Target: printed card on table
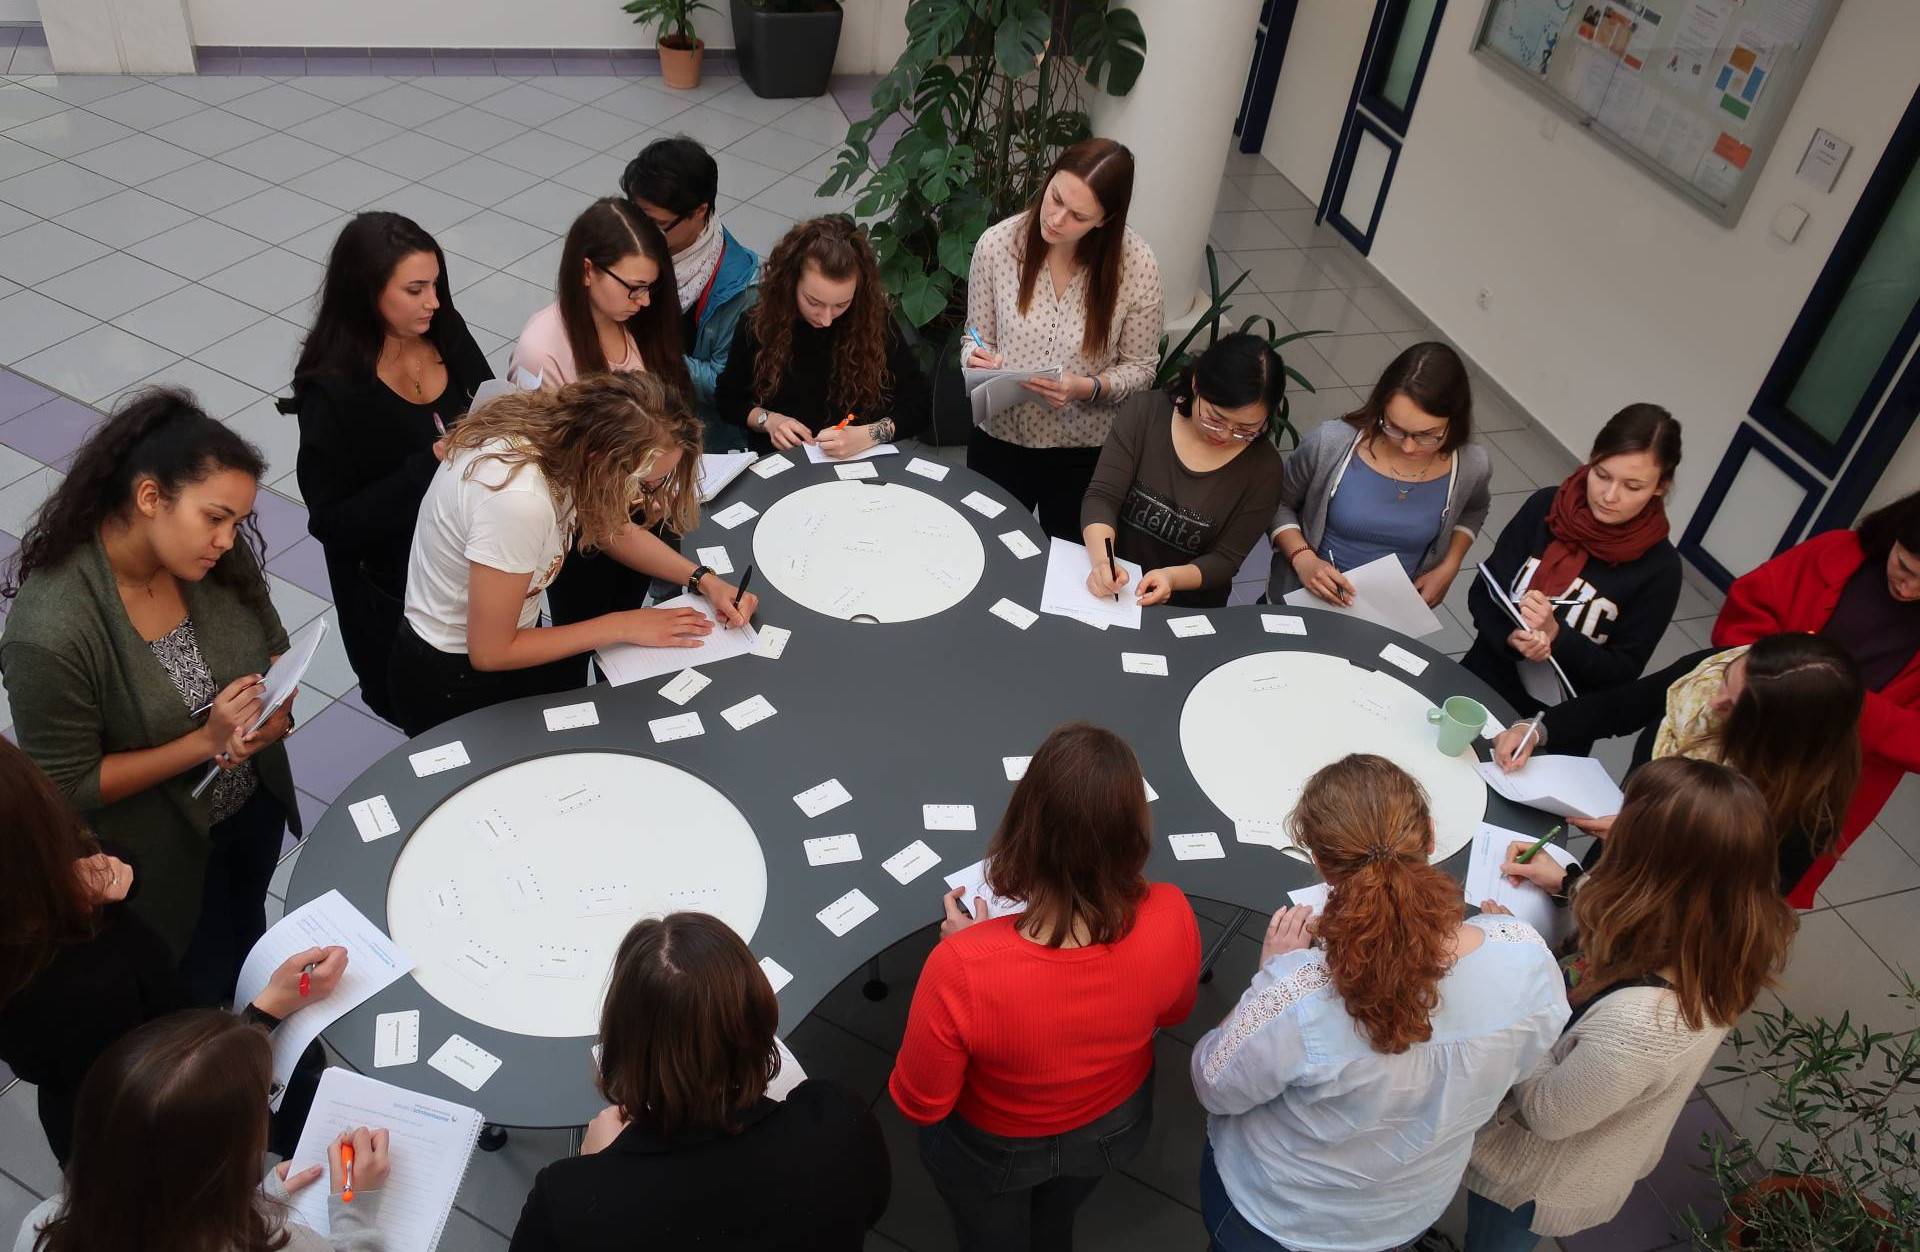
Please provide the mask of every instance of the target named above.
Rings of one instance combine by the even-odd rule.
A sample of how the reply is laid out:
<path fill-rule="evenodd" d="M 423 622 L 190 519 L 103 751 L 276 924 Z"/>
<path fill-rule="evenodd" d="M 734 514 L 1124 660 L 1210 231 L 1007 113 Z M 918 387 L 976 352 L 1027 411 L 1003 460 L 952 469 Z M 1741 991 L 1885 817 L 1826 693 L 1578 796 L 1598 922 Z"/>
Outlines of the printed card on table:
<path fill-rule="evenodd" d="M 1225 852 L 1217 832 L 1209 831 L 1170 835 L 1169 840 L 1174 856 L 1179 860 L 1212 859 L 1224 859 Z"/>
<path fill-rule="evenodd" d="M 1023 532 L 1016 530 L 1000 534 L 999 538 L 1016 557 L 1023 560 L 1040 554 L 1041 549 Z"/>
<path fill-rule="evenodd" d="M 588 727 L 599 724 L 597 709 L 592 701 L 544 709 L 543 715 L 547 730 L 551 732 Z"/>
<path fill-rule="evenodd" d="M 349 804 L 349 813 L 363 842 L 369 842 L 396 833 L 399 829 L 399 825 L 387 799 L 383 794 Z"/>
<path fill-rule="evenodd" d="M 689 700 L 710 684 L 711 679 L 694 669 L 687 669 L 682 671 L 659 689 L 659 694 L 673 703 L 684 706 Z"/>
<path fill-rule="evenodd" d="M 792 981 L 793 975 L 770 956 L 759 959 L 759 964 L 776 994 Z"/>
<path fill-rule="evenodd" d="M 1215 629 L 1210 619 L 1203 615 L 1192 615 L 1167 619 L 1168 626 L 1176 637 L 1187 638 L 1216 634 Z"/>
<path fill-rule="evenodd" d="M 923 824 L 925 829 L 932 831 L 971 831 L 977 829 L 974 808 L 972 804 L 923 804 Z"/>
<path fill-rule="evenodd" d="M 756 642 L 752 651 L 753 655 L 767 659 L 779 659 L 791 636 L 791 630 L 769 625 L 762 625 L 757 628 Z"/>
<path fill-rule="evenodd" d="M 738 501 L 725 509 L 711 515 L 714 522 L 726 529 L 733 529 L 757 516 L 759 512 L 744 501 Z"/>
<path fill-rule="evenodd" d="M 662 743 L 703 735 L 704 728 L 698 711 L 691 711 L 686 713 L 649 720 L 649 729 L 655 742 Z"/>
<path fill-rule="evenodd" d="M 1394 643 L 1389 643 L 1381 650 L 1380 657 L 1415 676 L 1421 675 L 1428 666 L 1429 662 Z"/>
<path fill-rule="evenodd" d="M 857 836 L 854 832 L 839 835 L 818 837 L 805 840 L 803 844 L 809 865 L 818 867 L 861 860 L 862 855 Z"/>
<path fill-rule="evenodd" d="M 963 504 L 988 518 L 995 518 L 1005 511 L 1005 505 L 975 490 L 962 499 Z"/>
<path fill-rule="evenodd" d="M 1308 634 L 1304 618 L 1298 615 L 1265 613 L 1261 615 L 1263 629 L 1268 633 L 1302 636 Z"/>
<path fill-rule="evenodd" d="M 716 573 L 723 575 L 735 572 L 727 548 L 716 545 L 696 548 L 697 562 L 708 566 Z"/>
<path fill-rule="evenodd" d="M 531 975 L 544 978 L 573 981 L 584 980 L 594 973 L 593 951 L 589 947 L 550 943 L 539 943 L 534 946 L 534 960 L 527 971 Z"/>
<path fill-rule="evenodd" d="M 576 889 L 576 915 L 583 918 L 610 915 L 630 915 L 633 910 L 633 894 L 631 884 L 624 882 L 600 882 Z"/>
<path fill-rule="evenodd" d="M 934 481 L 944 481 L 950 470 L 950 466 L 922 458 L 916 457 L 911 459 L 906 468 L 910 472 L 927 478 Z"/>
<path fill-rule="evenodd" d="M 878 468 L 871 461 L 859 461 L 848 464 L 835 465 L 836 476 L 843 480 L 878 479 Z"/>
<path fill-rule="evenodd" d="M 417 777 L 425 777 L 467 765 L 470 761 L 463 744 L 457 740 L 437 747 L 410 754 L 409 760 Z"/>
<path fill-rule="evenodd" d="M 737 731 L 744 730 L 775 715 L 776 710 L 764 696 L 757 694 L 723 710 L 721 716 Z"/>
<path fill-rule="evenodd" d="M 990 608 L 990 612 L 1022 630 L 1029 628 L 1038 618 L 1038 614 L 1003 597 Z"/>
<path fill-rule="evenodd" d="M 902 885 L 909 883 L 933 866 L 939 863 L 939 855 L 923 840 L 916 840 L 882 862 L 884 869 Z"/>
<path fill-rule="evenodd" d="M 777 454 L 770 454 L 749 467 L 752 472 L 763 479 L 770 479 L 791 468 L 794 464 L 784 456 Z"/>
<path fill-rule="evenodd" d="M 794 801 L 807 817 L 816 817 L 851 800 L 851 796 L 837 778 L 828 780 L 793 797 Z"/>
<path fill-rule="evenodd" d="M 454 970 L 482 987 L 489 986 L 507 969 L 507 962 L 502 954 L 477 940 L 469 938 L 450 963 Z"/>
<path fill-rule="evenodd" d="M 1169 671 L 1166 656 L 1157 654 L 1122 652 L 1122 669 L 1128 673 L 1155 676 L 1167 676 Z"/>
<path fill-rule="evenodd" d="M 1003 768 L 1006 778 L 1010 781 L 1017 782 L 1023 779 L 1031 760 L 1031 755 L 1026 756 L 1006 756 L 1002 758 Z"/>
<path fill-rule="evenodd" d="M 878 912 L 878 906 L 856 887 L 816 914 L 818 920 L 836 937 L 843 936 L 860 923 Z"/>
<path fill-rule="evenodd" d="M 419 1009 L 377 1014 L 375 1032 L 374 1067 L 382 1068 L 415 1063 L 418 1059 L 420 1020 Z"/>
<path fill-rule="evenodd" d="M 478 1092 L 502 1065 L 502 1060 L 461 1036 L 455 1033 L 428 1059 L 428 1064 L 472 1091 Z"/>

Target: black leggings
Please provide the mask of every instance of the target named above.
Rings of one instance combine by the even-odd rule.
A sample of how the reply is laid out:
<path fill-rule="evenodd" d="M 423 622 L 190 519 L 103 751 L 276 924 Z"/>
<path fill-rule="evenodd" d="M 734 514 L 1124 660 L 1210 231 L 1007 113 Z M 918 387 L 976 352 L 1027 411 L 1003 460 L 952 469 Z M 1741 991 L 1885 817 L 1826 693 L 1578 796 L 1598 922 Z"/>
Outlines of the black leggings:
<path fill-rule="evenodd" d="M 231 999 L 244 958 L 266 930 L 265 905 L 269 884 L 278 862 L 287 826 L 286 807 L 257 778 L 255 790 L 239 810 L 212 826 L 198 919 L 178 968 L 194 1005 L 222 1006 Z"/>
<path fill-rule="evenodd" d="M 995 482 L 1024 508 L 1037 510 L 1040 526 L 1050 536 L 1079 542 L 1083 533 L 1080 521 L 1082 504 L 1102 451 L 1099 446 L 1034 449 L 1002 441 L 975 427 L 970 433 L 967 449 L 967 467 Z"/>
<path fill-rule="evenodd" d="M 585 686 L 587 676 L 584 656 L 572 657 L 535 667 L 500 671 L 475 670 L 465 653 L 447 653 L 422 640 L 403 618 L 395 638 L 389 676 L 390 688 L 400 727 L 411 738 L 460 715 L 506 701 L 534 695 L 549 695 Z"/>

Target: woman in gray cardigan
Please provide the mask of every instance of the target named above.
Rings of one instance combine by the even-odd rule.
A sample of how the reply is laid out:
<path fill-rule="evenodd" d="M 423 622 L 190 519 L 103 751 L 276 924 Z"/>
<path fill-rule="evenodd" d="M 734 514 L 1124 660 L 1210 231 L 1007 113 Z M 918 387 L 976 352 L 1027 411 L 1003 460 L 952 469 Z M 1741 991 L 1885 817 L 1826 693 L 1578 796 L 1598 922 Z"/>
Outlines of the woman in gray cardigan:
<path fill-rule="evenodd" d="M 1269 533 L 1275 550 L 1268 594 L 1272 602 L 1303 585 L 1329 604 L 1351 604 L 1354 589 L 1345 572 L 1387 555 L 1397 557 L 1427 605 L 1437 605 L 1445 596 L 1487 514 L 1490 500 L 1491 459 L 1486 449 L 1471 444 L 1471 393 L 1465 366 L 1446 344 L 1425 341 L 1407 348 L 1391 362 L 1360 410 L 1310 431 L 1287 460 L 1280 502 Z"/>
<path fill-rule="evenodd" d="M 128 402 L 79 450 L 66 480 L 45 503 L 21 544 L 9 595 L 15 599 L 0 640 L 0 667 L 21 747 L 47 773 L 108 847 L 134 865 L 141 888 L 128 905 L 166 941 L 196 1002 L 221 1003 L 231 994 L 244 955 L 265 929 L 264 900 L 286 828 L 299 822 L 288 758 L 280 740 L 291 728 L 290 703 L 254 733 L 246 733 L 260 711 L 258 678 L 289 644 L 261 573 L 250 515 L 264 463 L 258 451 L 179 391 L 154 389 Z M 222 766 L 214 784 L 196 798 L 192 790 L 210 760 Z"/>

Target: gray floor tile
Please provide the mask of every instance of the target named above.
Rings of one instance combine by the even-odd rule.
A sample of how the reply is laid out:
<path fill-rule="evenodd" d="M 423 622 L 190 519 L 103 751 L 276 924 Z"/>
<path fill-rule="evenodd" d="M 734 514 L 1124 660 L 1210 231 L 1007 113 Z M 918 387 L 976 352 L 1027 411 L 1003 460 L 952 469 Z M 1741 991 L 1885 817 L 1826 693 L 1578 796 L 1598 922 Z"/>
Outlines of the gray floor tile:
<path fill-rule="evenodd" d="M 282 393 L 289 383 L 303 332 L 291 323 L 277 318 L 264 318 L 218 343 L 196 353 L 194 357 L 212 368 L 271 394 Z"/>
<path fill-rule="evenodd" d="M 1818 1015 L 1835 1022 L 1845 1012 L 1880 1029 L 1911 1029 L 1916 1023 L 1905 1014 L 1890 1010 L 1888 996 L 1899 988 L 1893 974 L 1848 922 L 1855 913 L 1869 920 L 1869 929 L 1900 957 L 1897 941 L 1878 924 L 1884 916 L 1898 917 L 1904 912 L 1910 934 L 1913 900 L 1903 895 L 1837 909 L 1803 915 L 1788 966 L 1775 990 L 1783 1003 L 1801 1017 Z M 1907 941 L 1908 956 L 1911 960 L 1911 940 Z"/>
<path fill-rule="evenodd" d="M 272 243 L 283 242 L 336 216 L 335 208 L 282 187 L 273 187 L 209 214 L 211 219 Z"/>
<path fill-rule="evenodd" d="M 55 1195 L 60 1190 L 60 1175 L 38 1120 L 36 1088 L 22 1081 L 0 1100 L 0 1170 L 41 1197 Z"/>
<path fill-rule="evenodd" d="M 185 280 L 131 256 L 110 253 L 39 284 L 44 293 L 63 303 L 102 320 L 109 320 L 151 301 L 181 286 Z"/>
<path fill-rule="evenodd" d="M 52 162 L 54 158 L 39 150 L 0 135 L 0 181 L 30 170 L 42 167 Z"/>
<path fill-rule="evenodd" d="M 182 354 L 190 354 L 217 342 L 259 319 L 262 312 L 222 293 L 195 284 L 184 286 L 115 319 L 116 324 L 136 335 Z"/>
<path fill-rule="evenodd" d="M 478 206 L 489 207 L 539 182 L 538 176 L 504 164 L 486 155 L 474 155 L 436 174 L 432 180 L 436 188 Z"/>
<path fill-rule="evenodd" d="M 479 206 L 422 183 L 413 183 L 395 192 L 382 196 L 369 207 L 400 213 L 412 219 L 425 230 L 436 234 L 480 211 Z"/>
<path fill-rule="evenodd" d="M 259 253 L 204 279 L 205 285 L 262 310 L 276 311 L 305 306 L 316 297 L 324 274 L 324 266 L 280 248 L 272 248 Z"/>
<path fill-rule="evenodd" d="M 355 75 L 335 76 L 309 76 L 289 81 L 289 85 L 337 104 L 349 104 L 377 93 L 402 80 L 378 75 L 362 76 Z"/>
<path fill-rule="evenodd" d="M 12 363 L 81 332 L 96 324 L 96 320 L 32 290 L 21 290 L 0 298 L 0 362 Z"/>
<path fill-rule="evenodd" d="M 508 275 L 494 273 L 459 294 L 459 306 L 465 319 L 509 339 L 517 339 L 531 314 L 552 300 L 551 290 Z"/>
<path fill-rule="evenodd" d="M 673 133 L 672 123 L 692 106 L 677 95 L 636 81 L 596 100 L 596 107 L 623 117 L 642 125 Z M 496 107 L 500 100 L 497 96 L 482 105 L 490 111 L 499 111 Z M 730 109 L 721 109 L 725 112 L 735 112 Z"/>
<path fill-rule="evenodd" d="M 455 111 L 416 128 L 420 133 L 471 153 L 485 153 L 497 145 L 526 132 L 528 128 L 520 123 L 476 108 L 460 108 Z"/>
<path fill-rule="evenodd" d="M 151 386 L 172 386 L 184 388 L 193 394 L 200 406 L 212 416 L 224 419 L 242 411 L 263 397 L 261 391 L 188 358 L 183 358 L 137 381 L 128 391 Z M 112 408 L 118 397 L 102 403 L 103 408 Z"/>
<path fill-rule="evenodd" d="M 1324 246 L 1326 241 L 1321 230 L 1316 228 L 1316 210 L 1310 207 L 1270 211 L 1266 215 L 1281 231 L 1289 243 L 1296 247 Z"/>
<path fill-rule="evenodd" d="M 112 248 L 123 248 L 190 220 L 192 214 L 136 189 L 128 189 L 61 215 L 56 221 L 67 228 Z"/>
<path fill-rule="evenodd" d="M 329 607 L 325 600 L 284 579 L 269 573 L 268 580 L 271 600 L 286 629 L 291 632 L 307 624 Z"/>
<path fill-rule="evenodd" d="M 367 165 L 350 157 L 344 157 L 289 181 L 285 186 L 290 191 L 338 210 L 357 210 L 406 185 L 407 181 L 404 177 Z"/>
<path fill-rule="evenodd" d="M 1163 1193 L 1146 1186 L 1124 1172 L 1107 1176 L 1075 1217 L 1076 1241 L 1087 1247 L 1163 1252 L 1179 1249 L 1197 1252 L 1207 1245 L 1206 1234 L 1198 1212 Z M 1198 1157 L 1192 1165 L 1197 1173 Z"/>
<path fill-rule="evenodd" d="M 283 82 L 246 96 L 243 102 L 224 107 L 277 130 L 287 129 L 331 111 L 335 107 L 332 102 Z"/>
<path fill-rule="evenodd" d="M 1333 245 L 1312 247 L 1305 250 L 1321 269 L 1336 280 L 1343 289 L 1350 289 L 1380 285 L 1382 279 L 1342 240 L 1336 240 Z"/>
<path fill-rule="evenodd" d="M 1290 420 L 1296 431 L 1303 435 L 1326 420 L 1336 419 L 1361 407 L 1365 397 L 1354 389 L 1338 386 L 1321 386 L 1316 384 L 1317 389 L 1311 393 L 1292 385 L 1288 389 Z M 1290 345 L 1283 353 L 1283 361 L 1292 366 L 1294 357 L 1303 349 L 1303 345 Z"/>
<path fill-rule="evenodd" d="M 1843 905 L 1920 887 L 1920 864 L 1884 830 L 1875 825 L 1867 828 L 1852 844 L 1821 886 L 1819 894 L 1825 904 Z M 1920 978 L 1920 959 L 1911 966 Z M 1910 906 L 1920 901 L 1914 898 L 1905 902 Z M 1920 947 L 1915 947 L 1914 955 L 1920 958 Z M 1908 922 L 1914 920 L 1908 908 Z"/>
<path fill-rule="evenodd" d="M 1297 329 L 1325 330 L 1334 335 L 1372 334 L 1379 329 L 1364 313 L 1347 293 L 1331 289 L 1312 290 L 1276 293 L 1269 298 Z"/>
<path fill-rule="evenodd" d="M 712 108 L 739 116 L 762 125 L 769 124 L 800 107 L 801 101 L 788 98 L 760 98 L 743 82 L 737 82 L 722 91 L 715 93 L 705 102 Z M 670 93 L 676 97 L 681 93 Z"/>
<path fill-rule="evenodd" d="M 512 1232 L 539 1169 L 571 1153 L 571 1132 L 560 1130 L 535 1131 L 512 1130 L 506 1145 L 497 1153 L 475 1153 L 470 1161 L 455 1203 L 463 1213 L 495 1231 Z M 590 1063 L 584 1043 L 580 1059 L 583 1066 Z"/>
<path fill-rule="evenodd" d="M 579 107 L 578 102 L 546 90 L 532 82 L 521 82 L 489 95 L 475 104 L 478 109 L 530 127 L 542 126 Z"/>
<path fill-rule="evenodd" d="M 511 79 L 488 76 L 424 76 L 408 80 L 421 88 L 465 104 L 473 104 L 507 89 L 515 83 Z"/>
<path fill-rule="evenodd" d="M 222 155 L 221 162 L 274 183 L 282 183 L 334 160 L 338 154 L 324 147 L 285 133 L 276 133 L 243 145 Z M 249 104 L 258 97 L 248 97 Z"/>
<path fill-rule="evenodd" d="M 777 118 L 770 124 L 771 128 L 783 134 L 789 134 L 817 145 L 836 145 L 844 141 L 849 126 L 847 118 L 830 96 L 807 101 L 799 108 Z"/>
<path fill-rule="evenodd" d="M 108 254 L 109 250 L 102 245 L 52 222 L 40 221 L 0 238 L 0 274 L 20 285 L 38 285 Z"/>
<path fill-rule="evenodd" d="M 578 215 L 586 206 L 579 193 L 571 188 L 549 184 L 537 184 L 497 204 L 494 211 L 523 221 L 553 234 L 564 234 Z"/>
<path fill-rule="evenodd" d="M 0 444 L 0 486 L 10 485 L 42 466 L 38 461 L 4 444 Z"/>
<path fill-rule="evenodd" d="M 449 1218 L 438 1246 L 439 1252 L 507 1252 L 508 1237 L 456 1208 Z"/>
<path fill-rule="evenodd" d="M 1530 423 L 1527 416 L 1509 404 L 1489 388 L 1483 387 L 1478 389 L 1473 398 L 1473 421 L 1476 432 L 1523 429 Z M 1429 341 L 1432 337 L 1424 331 L 1408 343 Z"/>
<path fill-rule="evenodd" d="M 352 105 L 356 110 L 384 120 L 406 129 L 414 129 L 461 107 L 458 103 L 425 91 L 409 83 L 401 82 L 358 100 Z"/>
<path fill-rule="evenodd" d="M 1294 246 L 1292 242 L 1266 214 L 1258 212 L 1228 212 L 1214 214 L 1209 236 L 1215 247 L 1235 252 L 1281 249 Z"/>
<path fill-rule="evenodd" d="M 880 1234 L 915 1252 L 952 1252 L 957 1246 L 950 1215 L 919 1158 L 916 1128 L 903 1117 L 890 1099 L 882 1099 L 873 1107 L 888 1146 L 892 1176 L 891 1200 L 876 1229 Z"/>
<path fill-rule="evenodd" d="M 154 197 L 196 215 L 210 212 L 266 189 L 269 183 L 229 164 L 211 160 L 205 160 L 145 184 L 143 189 Z M 231 152 L 222 155 L 228 161 L 236 160 Z"/>
<path fill-rule="evenodd" d="M 0 1231 L 14 1232 L 20 1229 L 28 1213 L 40 1204 L 43 1197 L 34 1194 L 5 1175 L 0 1175 Z"/>
<path fill-rule="evenodd" d="M 130 128 L 81 108 L 70 108 L 6 131 L 7 138 L 28 145 L 54 157 L 69 158 L 135 133 Z"/>
<path fill-rule="evenodd" d="M 206 218 L 196 218 L 178 227 L 133 245 L 128 252 L 185 278 L 202 279 L 268 247 L 265 242 Z"/>
<path fill-rule="evenodd" d="M 69 104 L 84 105 L 141 85 L 141 80 L 135 76 L 114 74 L 50 74 L 26 78 L 19 84 Z"/>
<path fill-rule="evenodd" d="M 8 67 L 9 73 L 32 76 L 51 74 L 55 68 L 48 48 L 41 46 L 23 46 L 16 47 Z"/>
<path fill-rule="evenodd" d="M 1908 891 L 1841 906 L 1837 912 L 1883 962 L 1894 971 L 1903 971 L 1920 981 L 1920 929 L 1914 925 L 1916 909 L 1920 909 L 1920 894 Z M 1888 1000 L 1876 1004 L 1863 1002 L 1856 1011 L 1856 1017 L 1882 1029 L 1907 1028 L 1913 1024 Z M 1862 836 L 1835 872 L 1836 877 L 1867 837 Z"/>
<path fill-rule="evenodd" d="M 209 105 L 223 104 L 257 92 L 273 85 L 273 80 L 257 76 L 182 75 L 163 77 L 156 80 L 156 85 Z"/>
<path fill-rule="evenodd" d="M 489 210 L 478 213 L 439 235 L 442 250 L 470 258 L 493 269 L 504 268 L 557 238 L 554 233 L 502 213 Z"/>
<path fill-rule="evenodd" d="M 88 403 L 98 402 L 177 360 L 176 354 L 110 325 L 100 325 L 13 364 L 17 372 Z"/>
<path fill-rule="evenodd" d="M 48 466 L 33 471 L 0 489 L 0 531 L 15 535 L 24 535 L 44 500 L 64 479 L 64 475 Z M 4 1147 L 6 1136 L 0 1132 L 0 1148 Z"/>
<path fill-rule="evenodd" d="M 652 129 L 634 120 L 590 106 L 575 109 L 541 125 L 539 130 L 600 151 L 616 148 L 637 150 Z"/>
<path fill-rule="evenodd" d="M 259 448 L 268 461 L 269 469 L 266 480 L 271 481 L 295 468 L 299 440 L 297 420 L 292 417 L 278 412 L 272 396 L 256 394 L 256 398 L 228 419 L 228 425 Z M 354 684 L 350 682 L 342 686 L 321 688 L 333 695 L 338 695 Z"/>
<path fill-rule="evenodd" d="M 0 200 L 43 218 L 54 217 L 120 191 L 123 184 L 65 162 L 59 162 L 42 166 L 0 181 Z"/>
<path fill-rule="evenodd" d="M 151 133 L 158 138 L 204 157 L 212 157 L 269 134 L 271 129 L 234 112 L 218 109 L 206 109 L 154 128 Z"/>
<path fill-rule="evenodd" d="M 15 83 L 0 84 L 0 128 L 10 129 L 64 111 L 68 106 L 62 101 Z"/>
<path fill-rule="evenodd" d="M 829 141 L 815 142 L 790 135 L 784 130 L 755 130 L 728 146 L 727 151 L 733 155 L 785 173 L 795 173 L 830 150 Z"/>
<path fill-rule="evenodd" d="M 867 1106 L 886 1098 L 885 1088 L 894 1060 L 893 1055 L 814 1014 L 784 1033 L 785 1041 L 809 1078 L 835 1082 L 851 1091 Z"/>
<path fill-rule="evenodd" d="M 1253 275 L 1249 281 L 1256 290 L 1267 293 L 1277 293 L 1338 288 L 1339 284 L 1315 263 L 1305 251 L 1288 247 L 1231 251 L 1221 262 L 1223 275 L 1241 268 Z"/>
<path fill-rule="evenodd" d="M 1531 479 L 1537 487 L 1557 484 L 1576 467 L 1577 462 L 1543 433 L 1532 429 L 1491 432 L 1487 438 L 1502 449 Z"/>
<path fill-rule="evenodd" d="M 597 155 L 555 176 L 552 181 L 573 189 L 590 198 L 619 194 L 619 179 L 632 154 L 616 150 Z"/>
<path fill-rule="evenodd" d="M 541 132 L 527 131 L 492 148 L 486 154 L 495 160 L 540 177 L 549 177 L 565 169 L 570 168 L 596 154 L 594 150 Z"/>
<path fill-rule="evenodd" d="M 1194 1211 L 1200 1204 L 1198 1180 L 1199 1166 L 1206 1140 L 1206 1115 L 1195 1096 L 1190 1075 L 1191 1046 L 1163 1032 L 1155 1041 L 1155 1092 L 1154 1123 L 1149 1140 L 1139 1156 L 1125 1168 L 1125 1174 Z"/>
<path fill-rule="evenodd" d="M 88 110 L 135 129 L 149 130 L 198 112 L 206 106 L 200 101 L 178 92 L 152 84 L 121 92 L 89 104 Z"/>
<path fill-rule="evenodd" d="M 851 213 L 856 197 L 852 192 L 843 192 L 835 196 L 820 195 L 818 184 L 811 180 L 789 175 L 751 198 L 753 203 L 780 215 L 792 217 L 796 221 L 831 213 Z"/>
<path fill-rule="evenodd" d="M 149 135 L 134 134 L 72 158 L 74 165 L 127 184 L 142 184 L 193 164 L 201 158 L 197 154 Z"/>
<path fill-rule="evenodd" d="M 560 256 L 564 246 L 564 238 L 554 236 L 549 242 L 520 258 L 501 271 L 539 286 L 547 286 L 551 289 L 557 274 Z"/>
<path fill-rule="evenodd" d="M 404 129 L 389 121 L 360 112 L 353 108 L 339 108 L 309 119 L 288 129 L 287 133 L 340 154 L 353 154 L 403 133 Z"/>
<path fill-rule="evenodd" d="M 1282 210 L 1312 208 L 1312 202 L 1294 188 L 1290 181 L 1277 174 L 1268 173 L 1247 178 L 1233 180 L 1244 190 L 1254 207 L 1267 210 Z"/>
<path fill-rule="evenodd" d="M 1352 298 L 1355 303 L 1382 332 L 1411 332 L 1423 330 L 1427 324 L 1426 316 L 1394 292 L 1384 287 L 1362 287 L 1353 291 Z"/>
<path fill-rule="evenodd" d="M 1315 339 L 1312 345 L 1338 373 L 1345 383 L 1359 389 L 1370 389 L 1400 350 L 1388 337 L 1379 334 L 1332 336 Z"/>
<path fill-rule="evenodd" d="M 730 149 L 713 155 L 719 168 L 720 185 L 729 195 L 742 200 L 754 200 L 783 179 L 784 173 L 779 169 L 753 161 Z M 794 215 L 787 209 L 775 209 L 790 217 Z"/>
<path fill-rule="evenodd" d="M 699 141 L 716 153 L 745 137 L 758 132 L 760 127 L 750 120 L 717 110 L 695 107 L 655 126 L 662 134 L 685 135 Z"/>

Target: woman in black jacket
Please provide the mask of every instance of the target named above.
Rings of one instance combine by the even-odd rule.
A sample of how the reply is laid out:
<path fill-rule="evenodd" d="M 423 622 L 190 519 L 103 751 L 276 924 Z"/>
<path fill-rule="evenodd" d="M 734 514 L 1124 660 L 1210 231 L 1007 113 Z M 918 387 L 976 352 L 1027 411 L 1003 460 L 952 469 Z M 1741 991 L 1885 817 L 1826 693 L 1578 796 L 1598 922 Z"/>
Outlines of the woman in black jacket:
<path fill-rule="evenodd" d="M 743 941 L 723 921 L 702 913 L 677 913 L 635 924 L 617 952 L 601 1019 L 600 1089 L 612 1103 L 589 1126 L 579 1155 L 541 1169 L 511 1240 L 511 1252 L 623 1252 L 634 1247 L 699 1248 L 707 1252 L 856 1252 L 884 1210 L 890 1193 L 890 1162 L 877 1120 L 865 1104 L 837 1084 L 803 1080 L 779 1103 L 765 1095 L 781 1064 L 774 1035 L 779 1013 L 775 994 Z"/>
<path fill-rule="evenodd" d="M 444 257 L 434 238 L 407 218 L 386 211 L 361 213 L 343 228 L 329 258 L 317 317 L 296 365 L 293 399 L 280 407 L 299 416 L 300 436 L 297 475 L 312 533 L 324 549 L 344 646 L 369 710 L 393 721 L 386 668 L 400 616 L 408 554 L 419 504 L 441 455 L 446 429 L 468 410 L 477 387 L 493 376 L 489 365 L 452 304 Z"/>

